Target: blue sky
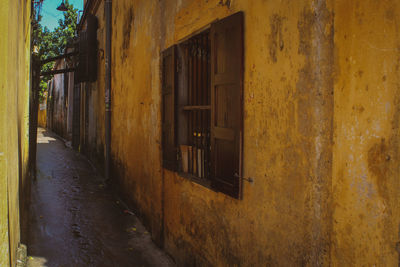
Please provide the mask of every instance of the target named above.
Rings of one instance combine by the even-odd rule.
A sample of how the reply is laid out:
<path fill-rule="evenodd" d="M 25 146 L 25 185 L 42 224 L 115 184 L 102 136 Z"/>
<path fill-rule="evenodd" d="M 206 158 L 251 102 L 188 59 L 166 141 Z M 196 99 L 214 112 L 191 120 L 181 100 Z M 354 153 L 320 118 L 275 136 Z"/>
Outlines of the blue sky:
<path fill-rule="evenodd" d="M 63 18 L 63 12 L 56 10 L 56 8 L 60 5 L 61 1 L 62 0 L 44 0 L 41 12 L 42 18 L 41 24 L 48 27 L 51 31 L 56 27 L 58 26 L 58 20 Z M 83 10 L 83 0 L 69 0 L 69 3 L 79 10 Z"/>

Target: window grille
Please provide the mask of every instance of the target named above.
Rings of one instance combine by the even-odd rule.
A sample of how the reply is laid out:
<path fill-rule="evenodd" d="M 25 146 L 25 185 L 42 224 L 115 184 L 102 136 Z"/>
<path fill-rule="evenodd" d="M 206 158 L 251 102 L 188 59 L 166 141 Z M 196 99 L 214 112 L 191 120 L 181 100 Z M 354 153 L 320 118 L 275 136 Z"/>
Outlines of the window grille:
<path fill-rule="evenodd" d="M 183 164 L 188 166 L 182 166 L 183 171 L 202 179 L 209 179 L 210 175 L 210 123 L 211 119 L 210 73 L 210 47 L 209 30 L 193 37 L 182 45 L 186 48 L 185 55 L 188 76 L 187 77 L 187 89 L 188 89 L 186 105 L 183 108 L 187 122 L 187 147 L 181 147 L 181 154 Z"/>

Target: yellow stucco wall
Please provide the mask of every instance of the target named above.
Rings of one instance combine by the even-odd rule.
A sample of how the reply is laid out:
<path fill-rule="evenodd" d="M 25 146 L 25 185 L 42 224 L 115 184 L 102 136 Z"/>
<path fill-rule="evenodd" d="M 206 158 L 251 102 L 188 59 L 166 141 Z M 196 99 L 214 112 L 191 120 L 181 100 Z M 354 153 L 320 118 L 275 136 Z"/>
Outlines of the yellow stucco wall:
<path fill-rule="evenodd" d="M 8 0 L 0 2 L 0 34 L 8 38 L 0 38 L 0 208 L 0 266 L 15 265 L 15 254 L 20 238 L 19 213 L 19 185 L 24 184 L 27 172 L 28 146 L 28 123 L 30 67 L 30 1 L 24 0 Z"/>
<path fill-rule="evenodd" d="M 0 95 L 1 102 L 0 109 L 0 125 L 2 126 L 0 129 L 0 191 L 0 265 L 8 266 L 9 262 L 8 222 L 8 213 L 7 190 L 7 169 L 5 152 L 7 144 L 7 136 L 4 126 L 6 122 L 6 108 L 7 90 L 6 92 L 7 84 L 7 68 L 5 67 L 7 62 L 7 52 L 8 44 L 6 39 L 2 38 L 0 41 Z M 0 3 L 0 33 L 4 33 L 8 32 L 8 1 Z"/>
<path fill-rule="evenodd" d="M 397 266 L 399 262 L 399 253 L 396 248 L 400 250 L 400 174 L 399 170 L 400 158 L 399 149 L 400 67 L 400 1 L 335 1 L 335 38 L 337 78 L 335 82 L 335 138 L 333 176 L 334 208 L 333 225 L 334 233 L 332 257 L 336 266 Z"/>
<path fill-rule="evenodd" d="M 332 82 L 329 75 L 329 66 L 318 69 L 322 65 L 332 62 L 332 22 L 331 11 L 323 1 L 270 1 L 233 1 L 229 9 L 218 1 L 193 1 L 189 4 L 183 4 L 174 17 L 175 26 L 173 42 L 182 38 L 201 25 L 241 10 L 245 12 L 245 23 L 244 152 L 244 177 L 254 177 L 254 185 L 244 182 L 243 200 L 234 200 L 222 194 L 213 192 L 165 171 L 165 199 L 173 199 L 165 202 L 167 248 L 175 255 L 179 255 L 181 263 L 201 263 L 224 266 L 254 266 L 258 265 L 289 266 L 308 264 L 319 265 L 329 261 L 330 213 L 328 204 L 330 193 L 332 109 Z M 197 24 L 200 16 L 206 20 Z M 186 252 L 186 257 L 180 256 L 182 250 Z M 206 11 L 199 14 L 198 10 Z"/>
<path fill-rule="evenodd" d="M 332 62 L 333 43 L 331 10 L 324 4 L 305 1 L 270 1 L 234 1 L 230 4 L 216 0 L 212 1 L 166 1 L 159 4 L 155 1 L 119 1 L 113 3 L 113 77 L 112 150 L 123 188 L 151 227 L 155 240 L 164 226 L 166 250 L 172 254 L 180 264 L 254 265 L 262 263 L 283 265 L 325 262 L 329 257 L 330 212 L 327 207 L 331 175 L 331 136 L 333 113 L 333 82 L 326 73 L 329 69 L 321 68 L 322 74 L 313 74 L 319 64 Z M 160 91 L 159 56 L 161 51 L 215 20 L 223 18 L 238 11 L 245 11 L 245 66 L 244 177 L 254 177 L 255 184 L 244 183 L 243 200 L 236 200 L 191 182 L 178 175 L 162 169 L 160 163 Z M 317 11 L 322 14 L 318 26 L 312 12 Z M 318 50 L 320 54 L 319 58 L 312 57 Z M 324 31 L 318 30 L 322 24 Z"/>
<path fill-rule="evenodd" d="M 47 111 L 46 109 L 44 110 L 39 110 L 38 113 L 38 126 L 45 128 L 46 128 L 47 122 Z"/>
<path fill-rule="evenodd" d="M 283 266 L 322 265 L 345 266 L 396 265 L 398 258 L 396 247 L 399 237 L 399 165 L 397 112 L 399 83 L 399 5 L 395 0 L 381 1 L 305 1 L 190 0 L 142 1 L 121 0 L 113 2 L 112 68 L 112 138 L 113 182 L 118 183 L 126 198 L 137 210 L 151 230 L 153 238 L 164 246 L 180 265 L 257 266 L 262 265 Z M 236 200 L 192 182 L 161 167 L 161 123 L 160 52 L 214 21 L 239 11 L 245 12 L 244 150 L 243 175 L 254 179 L 254 185 L 244 182 L 243 200 Z M 91 85 L 99 90 L 92 101 L 100 125 L 104 117 L 104 77 L 101 73 L 97 83 Z M 100 48 L 104 47 L 104 11 L 102 3 L 96 13 L 100 23 L 99 36 Z M 104 127 L 96 126 L 96 146 L 104 144 Z M 100 61 L 99 69 L 104 69 L 104 61 Z"/>

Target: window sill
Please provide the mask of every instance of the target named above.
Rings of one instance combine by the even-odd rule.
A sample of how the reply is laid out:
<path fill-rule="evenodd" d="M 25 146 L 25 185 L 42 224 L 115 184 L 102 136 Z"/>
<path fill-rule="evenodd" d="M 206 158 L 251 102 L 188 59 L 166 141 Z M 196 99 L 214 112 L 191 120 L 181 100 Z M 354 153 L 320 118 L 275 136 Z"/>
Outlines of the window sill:
<path fill-rule="evenodd" d="M 202 179 L 188 173 L 181 172 L 177 172 L 177 173 L 180 177 L 185 178 L 191 181 L 192 182 L 196 183 L 209 189 L 215 192 L 218 192 L 212 185 L 211 181 L 209 180 Z"/>

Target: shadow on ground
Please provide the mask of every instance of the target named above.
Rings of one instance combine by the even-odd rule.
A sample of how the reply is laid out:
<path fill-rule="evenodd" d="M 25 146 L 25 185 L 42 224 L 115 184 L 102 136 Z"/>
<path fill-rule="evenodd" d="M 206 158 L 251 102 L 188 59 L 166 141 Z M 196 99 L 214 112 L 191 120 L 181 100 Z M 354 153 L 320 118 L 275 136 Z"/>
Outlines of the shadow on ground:
<path fill-rule="evenodd" d="M 38 129 L 37 180 L 33 182 L 32 188 L 28 250 L 28 266 L 173 266 L 171 259 L 163 252 L 154 245 L 149 234 L 134 214 L 126 209 L 122 203 L 112 195 L 111 191 L 85 158 L 68 147 L 53 134 L 43 129 Z"/>

